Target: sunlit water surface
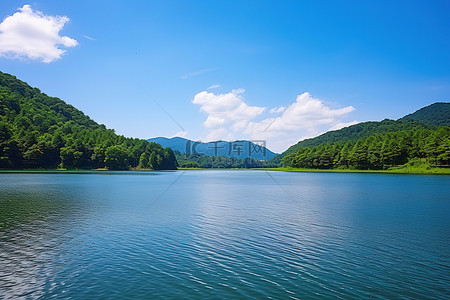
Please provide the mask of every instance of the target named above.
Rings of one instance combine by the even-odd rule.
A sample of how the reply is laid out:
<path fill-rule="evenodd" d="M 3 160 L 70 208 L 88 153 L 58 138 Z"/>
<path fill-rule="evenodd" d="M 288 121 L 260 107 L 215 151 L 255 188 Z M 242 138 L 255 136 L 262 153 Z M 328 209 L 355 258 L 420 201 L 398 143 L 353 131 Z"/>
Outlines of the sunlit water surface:
<path fill-rule="evenodd" d="M 409 298 L 450 299 L 450 176 L 418 176 L 379 174 L 294 173 L 254 171 L 179 171 L 175 172 L 150 172 L 67 174 L 0 174 L 0 299 L 25 299 L 172 298 L 212 298 L 216 299 L 251 298 L 297 299 L 326 298 Z"/>

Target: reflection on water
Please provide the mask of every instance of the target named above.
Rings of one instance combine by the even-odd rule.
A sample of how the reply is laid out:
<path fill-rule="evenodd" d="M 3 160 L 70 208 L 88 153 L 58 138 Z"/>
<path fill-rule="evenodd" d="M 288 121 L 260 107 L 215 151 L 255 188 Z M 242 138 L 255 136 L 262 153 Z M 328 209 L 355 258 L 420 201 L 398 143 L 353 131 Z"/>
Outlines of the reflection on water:
<path fill-rule="evenodd" d="M 187 171 L 183 172 L 106 173 L 114 176 L 95 173 L 79 174 L 0 174 L 0 298 L 73 298 L 78 299 L 101 298 L 278 298 L 282 299 L 325 298 L 450 298 L 450 244 L 447 236 L 450 231 L 450 181 L 446 176 L 408 176 L 369 174 L 317 174 L 250 171 Z"/>
<path fill-rule="evenodd" d="M 72 215 L 73 202 L 70 196 L 71 191 L 62 191 L 39 178 L 33 178 L 10 176 L 2 176 L 0 187 L 1 194 L 0 209 L 0 283 L 3 296 L 20 297 L 37 297 L 43 294 L 46 282 L 55 272 L 54 258 L 61 253 L 62 245 L 68 237 L 64 233 L 68 231 L 64 229 L 65 218 L 70 219 Z M 23 182 L 31 178 L 29 184 Z"/>

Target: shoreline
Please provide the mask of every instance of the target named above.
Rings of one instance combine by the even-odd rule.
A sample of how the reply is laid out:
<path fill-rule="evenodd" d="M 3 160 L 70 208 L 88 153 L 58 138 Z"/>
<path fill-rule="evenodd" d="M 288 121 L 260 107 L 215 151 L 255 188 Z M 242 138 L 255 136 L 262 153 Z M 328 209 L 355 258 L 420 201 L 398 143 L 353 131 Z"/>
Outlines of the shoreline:
<path fill-rule="evenodd" d="M 5 170 L 0 170 L 0 174 L 17 174 L 22 173 L 27 174 L 32 174 L 36 173 L 37 174 L 41 173 L 52 174 L 90 174 L 113 173 L 127 173 L 142 172 L 140 173 L 168 172 L 179 171 L 177 170 L 152 170 L 148 169 L 140 170 L 117 170 L 95 169 L 84 169 L 72 170 L 50 169 L 41 169 L 43 170 L 36 169 L 14 170 L 9 170 L 3 169 Z"/>
<path fill-rule="evenodd" d="M 239 170 L 243 171 L 247 170 L 264 171 L 294 172 L 309 173 L 354 173 L 377 174 L 383 174 L 428 175 L 450 175 L 450 169 L 442 168 L 421 169 L 413 168 L 407 168 L 387 170 L 363 170 L 341 169 L 314 169 L 302 168 L 281 167 L 277 168 L 222 168 L 179 168 L 176 170 L 153 170 L 149 169 L 133 170 L 117 170 L 95 169 L 88 170 L 88 169 L 73 170 L 53 169 L 42 169 L 6 170 L 7 169 L 0 170 L 0 174 L 28 173 L 29 174 L 37 173 L 58 174 L 73 174 L 118 173 L 130 173 L 139 172 L 143 173 L 184 171 L 215 170 Z"/>
<path fill-rule="evenodd" d="M 268 168 L 252 169 L 255 170 L 272 171 L 293 172 L 316 173 L 362 173 L 395 174 L 399 174 L 422 175 L 450 175 L 450 169 L 442 168 L 421 169 L 413 168 L 409 168 L 386 170 L 363 170 L 341 169 L 316 169 L 300 168 L 282 167 L 277 168 Z"/>

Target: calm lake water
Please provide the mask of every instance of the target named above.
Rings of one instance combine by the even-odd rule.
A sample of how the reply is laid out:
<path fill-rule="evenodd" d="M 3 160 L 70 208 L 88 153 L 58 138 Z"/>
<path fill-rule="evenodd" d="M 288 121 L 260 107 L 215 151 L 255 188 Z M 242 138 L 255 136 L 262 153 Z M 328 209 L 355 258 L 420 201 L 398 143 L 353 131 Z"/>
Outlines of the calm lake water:
<path fill-rule="evenodd" d="M 206 298 L 223 299 L 246 298 L 303 299 L 320 298 L 409 298 L 450 299 L 450 177 L 379 174 L 293 173 L 256 171 L 209 171 L 148 172 L 114 172 L 79 174 L 0 174 L 0 299 L 28 299 L 169 298 Z"/>

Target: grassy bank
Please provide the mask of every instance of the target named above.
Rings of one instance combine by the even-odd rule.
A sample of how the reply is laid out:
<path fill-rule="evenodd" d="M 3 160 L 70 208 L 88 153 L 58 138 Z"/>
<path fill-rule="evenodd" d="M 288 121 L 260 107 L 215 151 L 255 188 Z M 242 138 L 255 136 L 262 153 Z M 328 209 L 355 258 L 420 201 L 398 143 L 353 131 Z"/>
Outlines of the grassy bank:
<path fill-rule="evenodd" d="M 296 168 L 289 167 L 271 168 L 266 168 L 261 170 L 281 171 L 292 172 L 322 172 L 345 173 L 378 173 L 401 174 L 423 174 L 446 175 L 450 175 L 450 168 L 441 168 L 432 166 L 426 159 L 422 158 L 414 158 L 407 163 L 403 165 L 392 167 L 386 170 L 368 170 L 346 169 L 318 169 Z"/>
<path fill-rule="evenodd" d="M 387 170 L 364 170 L 342 169 L 317 169 L 295 168 L 287 167 L 273 168 L 255 169 L 258 170 L 274 171 L 297 172 L 313 172 L 338 173 L 378 173 L 401 174 L 411 174 L 446 175 L 450 175 L 450 168 L 429 168 L 405 167 L 401 167 L 397 167 L 391 168 Z"/>
<path fill-rule="evenodd" d="M 346 169 L 320 169 L 298 168 L 287 167 L 271 168 L 255 168 L 247 169 L 241 168 L 237 169 L 191 168 L 179 168 L 177 169 L 183 171 L 186 170 L 251 170 L 274 171 L 297 172 L 331 173 L 377 173 L 400 174 L 417 174 L 446 175 L 450 175 L 450 168 L 440 168 L 434 167 L 422 160 L 413 160 L 404 165 L 393 167 L 386 170 L 368 170 Z M 74 174 L 79 173 L 97 173 L 108 172 L 110 170 L 103 168 L 99 169 L 89 170 L 80 170 L 52 169 L 42 170 L 36 169 L 14 170 L 0 170 L 0 173 L 70 173 Z M 155 171 L 150 169 L 133 169 L 125 171 L 119 171 L 122 172 L 138 172 Z"/>

